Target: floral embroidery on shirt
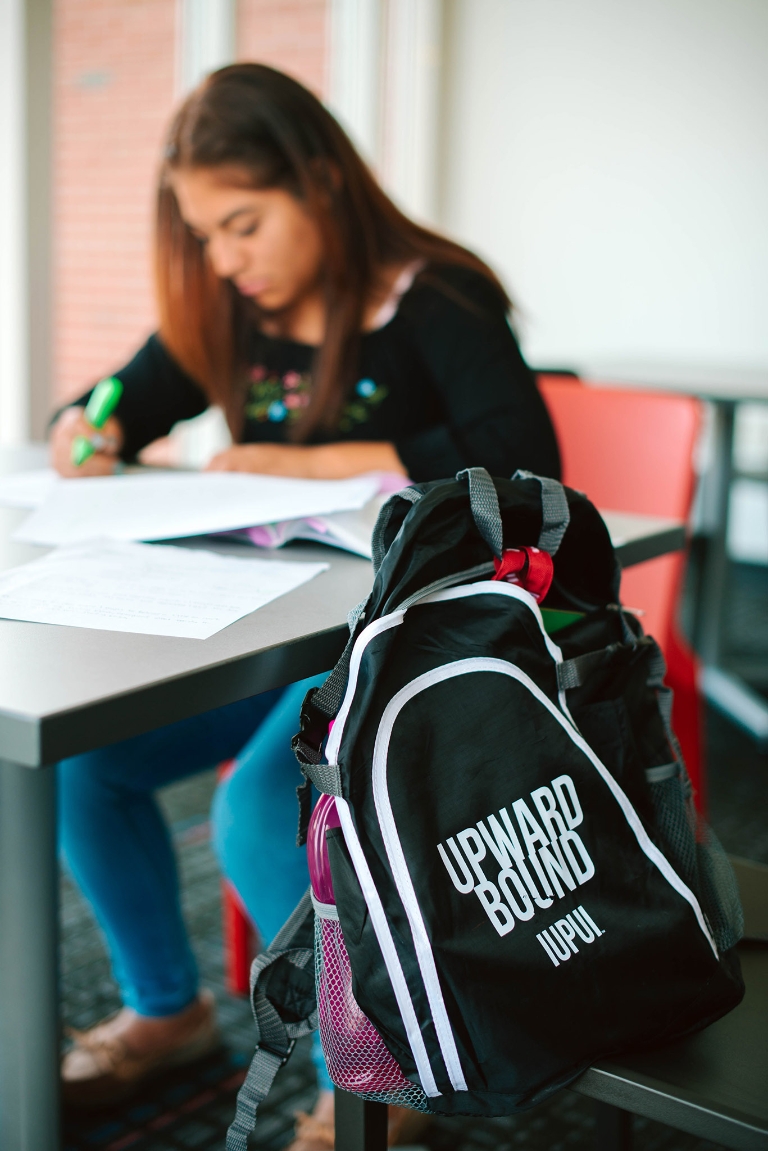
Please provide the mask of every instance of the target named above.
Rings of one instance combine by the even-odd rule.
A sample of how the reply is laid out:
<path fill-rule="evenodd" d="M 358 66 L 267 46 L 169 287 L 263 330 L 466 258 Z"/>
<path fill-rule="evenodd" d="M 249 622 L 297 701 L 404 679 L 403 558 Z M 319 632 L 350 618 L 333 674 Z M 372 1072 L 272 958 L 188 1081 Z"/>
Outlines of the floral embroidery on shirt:
<path fill-rule="evenodd" d="M 311 374 L 288 371 L 281 376 L 262 365 L 255 365 L 249 372 L 250 385 L 245 408 L 246 418 L 262 422 L 294 422 L 309 403 L 311 388 Z M 359 380 L 355 386 L 352 396 L 342 410 L 339 426 L 340 432 L 346 432 L 368 420 L 375 409 L 388 395 L 388 388 L 367 377 Z"/>
<path fill-rule="evenodd" d="M 339 426 L 341 432 L 348 432 L 354 427 L 367 421 L 371 416 L 373 412 L 388 395 L 388 389 L 382 385 L 377 385 L 371 378 L 362 378 L 357 383 L 353 391 L 353 396 L 346 404 L 342 410 Z"/>
<path fill-rule="evenodd" d="M 250 387 L 245 408 L 246 418 L 264 422 L 293 422 L 310 401 L 311 375 L 288 370 L 282 377 L 278 373 L 270 372 L 262 365 L 256 365 L 249 372 Z"/>

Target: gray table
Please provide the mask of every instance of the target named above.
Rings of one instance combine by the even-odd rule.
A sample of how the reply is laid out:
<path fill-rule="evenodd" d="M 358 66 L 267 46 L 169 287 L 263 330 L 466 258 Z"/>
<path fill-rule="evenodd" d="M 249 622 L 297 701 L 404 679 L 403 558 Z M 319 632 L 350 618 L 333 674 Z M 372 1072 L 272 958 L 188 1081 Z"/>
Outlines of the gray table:
<path fill-rule="evenodd" d="M 59 1145 L 57 935 L 57 889 L 54 763 L 65 756 L 81 753 L 329 669 L 341 652 L 347 635 L 346 613 L 370 591 L 371 571 L 368 561 L 317 545 L 292 545 L 280 555 L 328 562 L 331 568 L 307 584 L 204 641 L 127 634 L 0 620 L 0 1148 L 16 1151 L 55 1151 Z M 684 528 L 674 522 L 606 513 L 622 562 L 627 566 L 683 546 Z M 0 570 L 42 555 L 43 550 L 13 543 L 9 537 L 26 512 L 0 507 Z M 41 465 L 41 448 L 0 453 L 0 473 Z M 205 546 L 242 555 L 253 554 L 237 543 L 205 541 Z"/>
<path fill-rule="evenodd" d="M 746 988 L 745 998 L 735 1010 L 691 1037 L 663 1047 L 610 1060 L 588 1070 L 572 1085 L 572 1089 L 604 1105 L 598 1110 L 598 1151 L 629 1151 L 631 1144 L 631 1114 L 639 1114 L 737 1151 L 764 1151 L 768 1146 L 768 932 L 768 866 L 732 858 L 744 909 L 746 938 L 739 951 Z"/>

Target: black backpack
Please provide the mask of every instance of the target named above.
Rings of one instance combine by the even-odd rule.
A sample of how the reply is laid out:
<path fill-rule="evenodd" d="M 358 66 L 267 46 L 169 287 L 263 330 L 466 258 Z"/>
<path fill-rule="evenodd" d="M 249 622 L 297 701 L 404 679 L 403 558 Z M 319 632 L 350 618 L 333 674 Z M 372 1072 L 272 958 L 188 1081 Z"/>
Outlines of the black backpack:
<path fill-rule="evenodd" d="M 313 1028 L 334 1009 L 329 990 L 354 1008 L 396 1066 L 402 1088 L 378 1089 L 361 1073 L 358 1094 L 441 1114 L 507 1115 L 543 1100 L 602 1057 L 683 1037 L 733 1009 L 744 993 L 735 946 L 742 932 L 741 908 L 729 863 L 694 807 L 688 776 L 669 723 L 671 700 L 659 647 L 619 605 L 620 572 L 603 519 L 584 495 L 528 473 L 495 480 L 476 467 L 451 480 L 415 485 L 389 499 L 374 531 L 375 584 L 368 600 L 350 615 L 350 643 L 327 682 L 307 695 L 294 747 L 304 772 L 302 825 L 307 826 L 311 784 L 336 798 L 340 827 L 326 833 L 336 908 L 304 900 L 268 951 L 253 963 L 252 994 L 258 1033 L 257 1054 L 240 1096 L 227 1147 L 243 1148 L 259 1101 L 298 1037 Z M 339 1054 L 320 1026 L 332 1078 Z"/>

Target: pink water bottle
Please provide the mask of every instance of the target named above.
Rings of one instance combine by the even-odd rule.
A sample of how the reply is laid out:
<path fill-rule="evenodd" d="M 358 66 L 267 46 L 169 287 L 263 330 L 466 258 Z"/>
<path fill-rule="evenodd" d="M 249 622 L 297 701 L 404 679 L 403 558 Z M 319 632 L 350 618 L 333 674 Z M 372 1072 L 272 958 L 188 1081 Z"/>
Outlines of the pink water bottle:
<path fill-rule="evenodd" d="M 314 809 L 308 826 L 307 843 L 308 864 L 316 914 L 316 959 L 318 1016 L 320 1035 L 330 1077 L 335 1084 L 344 1090 L 388 1102 L 414 1105 L 410 1098 L 421 1093 L 405 1077 L 374 1026 L 356 1003 L 352 990 L 352 973 L 341 927 L 335 911 L 335 900 L 325 831 L 341 827 L 335 797 L 323 794 Z"/>
<path fill-rule="evenodd" d="M 313 811 L 309 822 L 307 836 L 307 850 L 310 879 L 313 893 L 317 901 L 324 904 L 335 904 L 335 900 L 326 839 L 326 830 L 341 827 L 334 796 L 322 794 Z"/>

